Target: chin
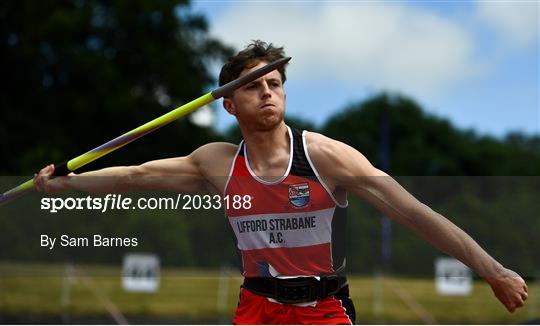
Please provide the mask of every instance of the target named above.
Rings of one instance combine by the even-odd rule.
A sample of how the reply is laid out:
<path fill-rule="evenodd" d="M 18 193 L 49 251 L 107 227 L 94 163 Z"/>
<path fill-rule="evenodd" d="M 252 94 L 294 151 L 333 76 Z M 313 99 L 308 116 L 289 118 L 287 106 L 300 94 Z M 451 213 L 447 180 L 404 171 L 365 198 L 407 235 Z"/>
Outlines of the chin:
<path fill-rule="evenodd" d="M 252 116 L 253 117 L 245 117 L 243 120 L 242 117 L 237 116 L 237 119 L 240 124 L 245 126 L 249 128 L 250 130 L 255 131 L 269 131 L 278 128 L 284 119 L 284 112 L 275 112 L 275 111 L 270 114 L 263 114 L 256 117 Z"/>
<path fill-rule="evenodd" d="M 268 130 L 272 130 L 278 127 L 284 120 L 284 115 L 282 114 L 272 114 L 274 115 L 262 117 L 258 122 L 257 124 L 258 128 L 257 129 L 266 131 Z"/>

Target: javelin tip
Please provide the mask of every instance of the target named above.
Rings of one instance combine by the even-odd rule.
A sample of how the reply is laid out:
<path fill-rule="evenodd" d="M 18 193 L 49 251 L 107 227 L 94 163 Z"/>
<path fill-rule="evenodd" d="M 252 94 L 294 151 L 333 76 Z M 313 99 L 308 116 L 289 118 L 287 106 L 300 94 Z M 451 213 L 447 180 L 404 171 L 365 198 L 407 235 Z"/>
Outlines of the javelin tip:
<path fill-rule="evenodd" d="M 214 99 L 218 99 L 231 93 L 235 90 L 246 84 L 261 77 L 274 70 L 278 69 L 288 63 L 293 57 L 285 57 L 274 61 L 248 74 L 234 80 L 218 88 L 211 92 L 211 94 Z"/>

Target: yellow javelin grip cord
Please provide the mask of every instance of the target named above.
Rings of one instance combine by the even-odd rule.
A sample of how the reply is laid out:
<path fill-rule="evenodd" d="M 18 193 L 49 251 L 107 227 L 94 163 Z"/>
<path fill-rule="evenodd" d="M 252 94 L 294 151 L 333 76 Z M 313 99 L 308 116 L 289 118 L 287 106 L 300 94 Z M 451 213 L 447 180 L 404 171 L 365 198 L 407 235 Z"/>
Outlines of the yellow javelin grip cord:
<path fill-rule="evenodd" d="M 108 142 L 69 161 L 62 163 L 55 167 L 54 176 L 59 176 L 66 175 L 91 162 L 123 146 L 192 112 L 218 99 L 231 93 L 235 90 L 244 85 L 265 75 L 274 70 L 282 67 L 290 61 L 291 57 L 285 57 L 268 64 L 252 72 L 234 80 L 198 98 L 175 109 L 143 125 L 120 136 Z M 35 188 L 33 178 L 16 187 L 0 195 L 0 205 L 1 205 L 20 197 Z"/>

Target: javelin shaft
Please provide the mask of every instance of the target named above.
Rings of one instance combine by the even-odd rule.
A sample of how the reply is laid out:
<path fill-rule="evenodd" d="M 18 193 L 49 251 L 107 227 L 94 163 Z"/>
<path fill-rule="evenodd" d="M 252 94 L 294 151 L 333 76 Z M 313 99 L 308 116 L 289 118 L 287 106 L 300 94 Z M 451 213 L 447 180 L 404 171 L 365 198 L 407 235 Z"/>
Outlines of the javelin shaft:
<path fill-rule="evenodd" d="M 226 95 L 231 93 L 238 88 L 265 75 L 270 72 L 283 66 L 289 62 L 291 58 L 287 57 L 275 61 L 224 85 L 153 120 L 114 139 L 106 143 L 55 167 L 54 176 L 66 175 L 71 172 L 76 170 L 85 165 L 96 160 L 101 157 L 124 146 L 133 141 L 182 117 Z M 6 192 L 0 196 L 0 205 L 4 204 L 17 198 L 35 189 L 33 178 L 16 187 Z"/>
<path fill-rule="evenodd" d="M 215 99 L 210 92 L 198 98 L 151 121 L 116 138 L 94 149 L 72 159 L 65 164 L 66 171 L 62 171 L 62 167 L 60 167 L 60 171 L 54 175 L 65 175 L 70 172 L 74 171 L 87 164 L 94 161 L 103 156 L 115 150 L 128 144 L 133 141 L 182 117 L 214 101 Z"/>

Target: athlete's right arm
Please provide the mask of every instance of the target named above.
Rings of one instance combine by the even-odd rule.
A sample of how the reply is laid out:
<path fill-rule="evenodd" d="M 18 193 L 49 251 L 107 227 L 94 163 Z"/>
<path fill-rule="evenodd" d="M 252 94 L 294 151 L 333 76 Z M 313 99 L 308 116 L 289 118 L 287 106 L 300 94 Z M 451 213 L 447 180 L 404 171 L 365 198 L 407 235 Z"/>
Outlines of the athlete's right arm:
<path fill-rule="evenodd" d="M 188 156 L 156 160 L 147 162 L 141 165 L 108 167 L 103 169 L 77 174 L 71 173 L 67 176 L 50 178 L 54 171 L 54 165 L 49 165 L 43 168 L 39 173 L 34 175 L 34 182 L 37 190 L 50 194 L 58 193 L 67 190 L 77 190 L 90 193 L 122 193 L 141 190 L 187 192 L 205 191 L 208 186 L 200 167 L 208 157 L 208 153 L 213 144 L 208 144 L 196 150 Z"/>

